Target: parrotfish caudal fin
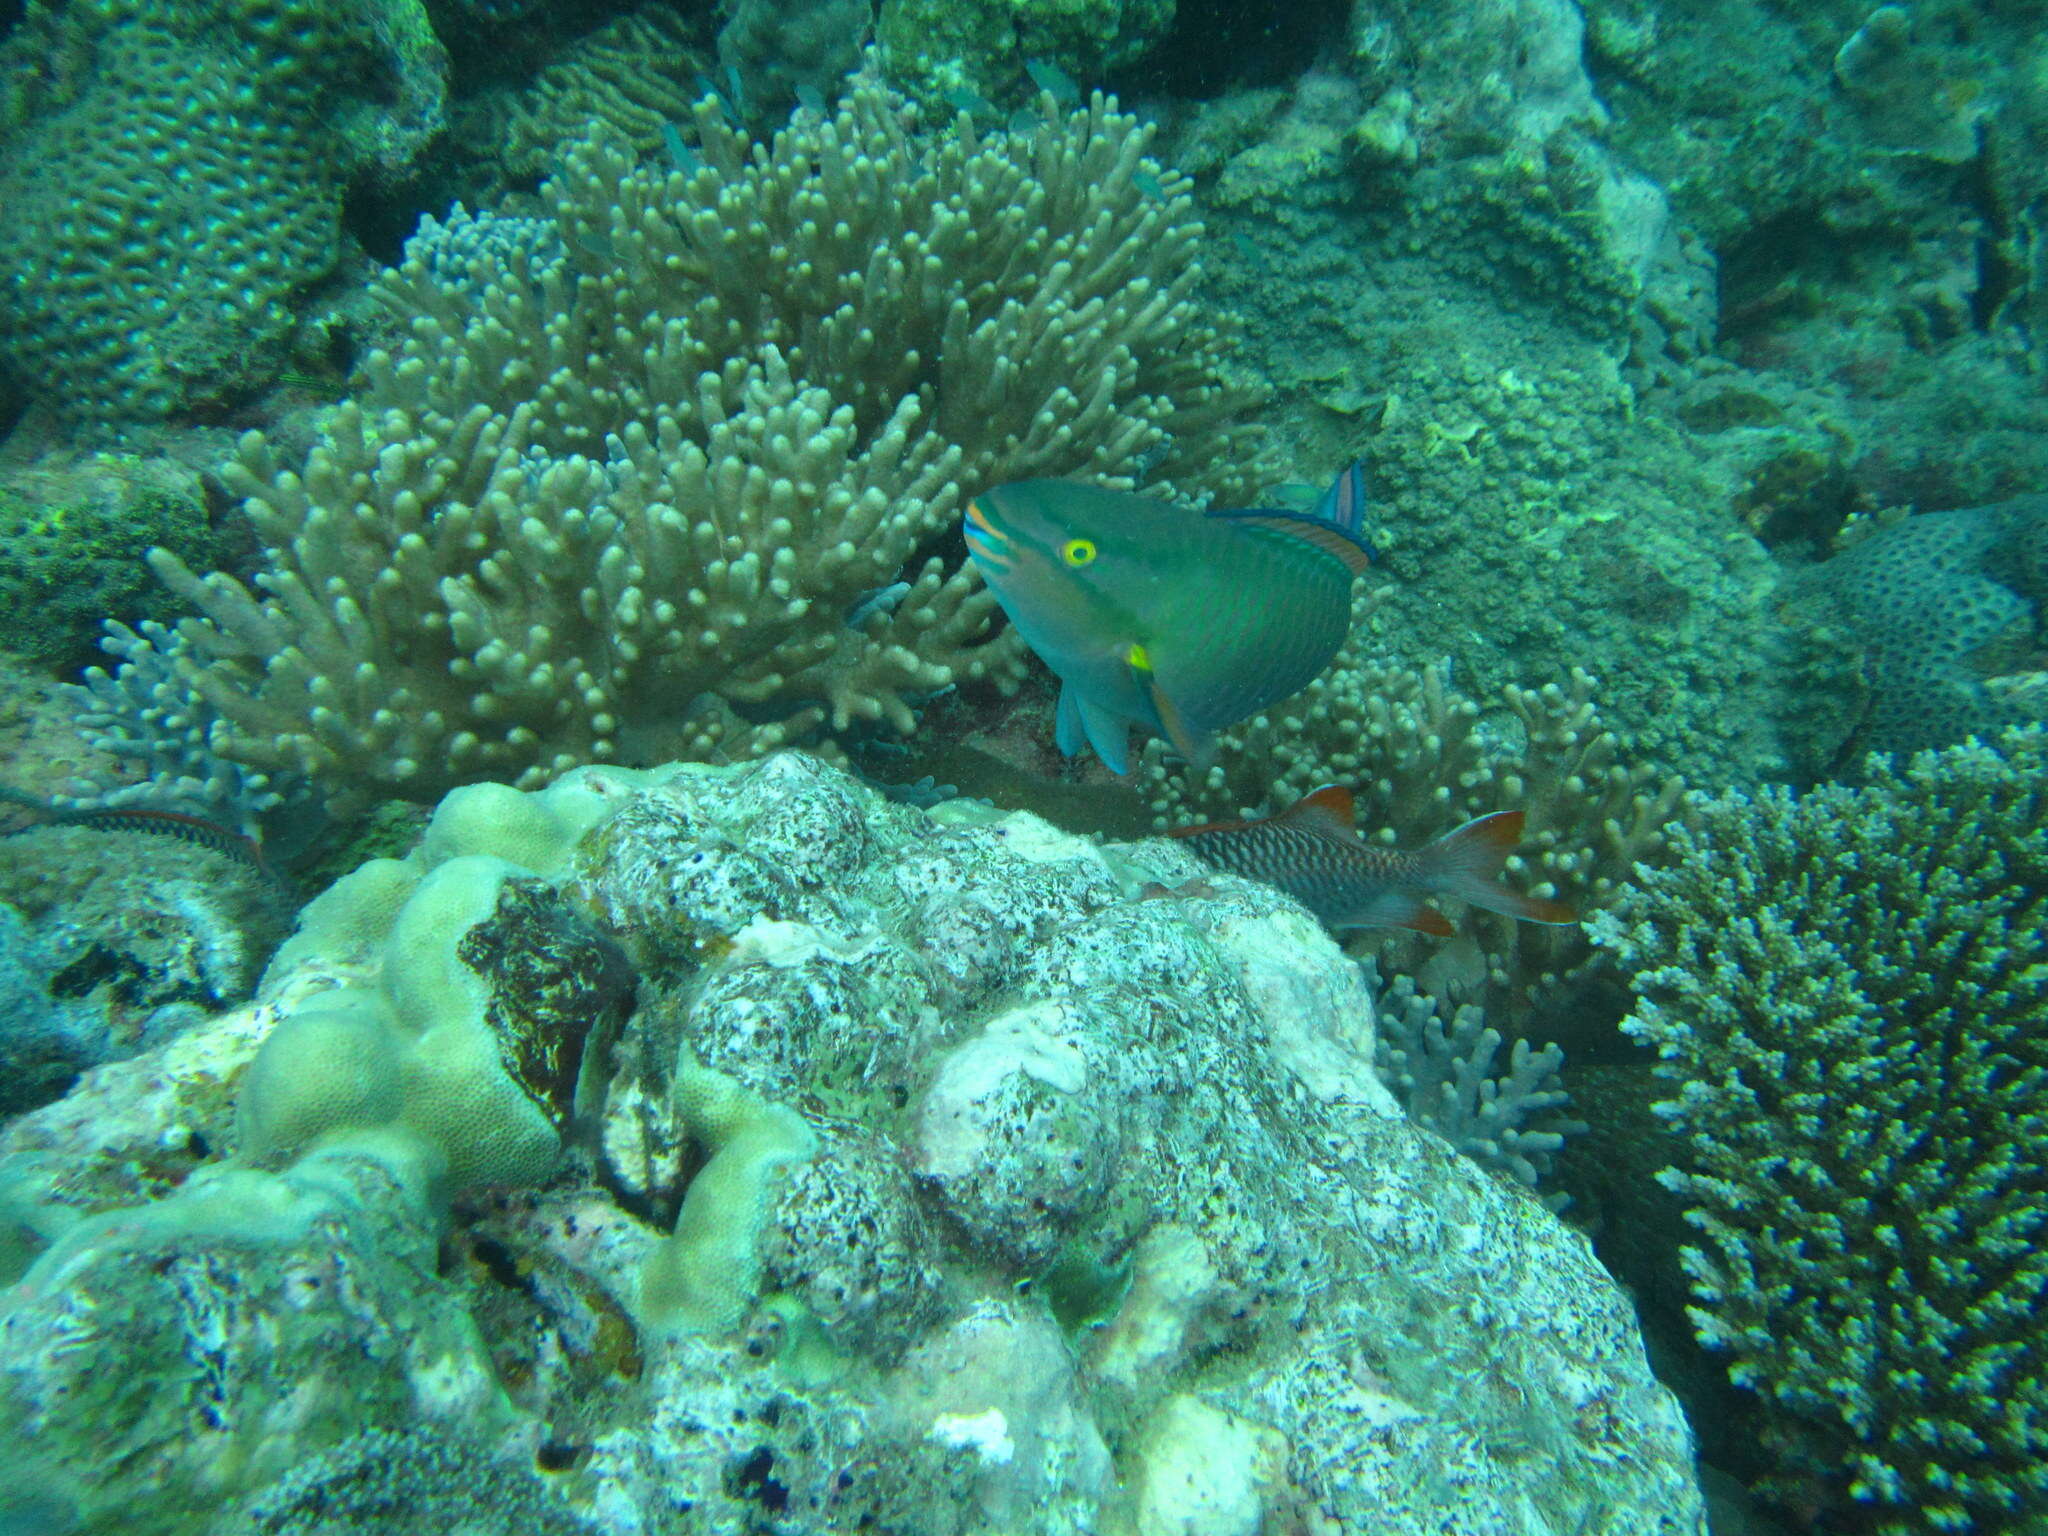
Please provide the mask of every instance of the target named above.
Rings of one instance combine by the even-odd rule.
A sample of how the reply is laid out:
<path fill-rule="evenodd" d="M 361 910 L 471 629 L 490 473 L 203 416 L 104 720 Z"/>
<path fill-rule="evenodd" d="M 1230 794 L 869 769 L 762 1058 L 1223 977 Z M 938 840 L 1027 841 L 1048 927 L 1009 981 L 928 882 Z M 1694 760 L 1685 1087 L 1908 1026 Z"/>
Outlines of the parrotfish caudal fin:
<path fill-rule="evenodd" d="M 1476 906 L 1522 920 L 1555 925 L 1569 925 L 1578 921 L 1575 911 L 1564 903 L 1514 892 L 1501 884 L 1498 878 L 1506 860 L 1523 839 L 1524 813 L 1518 810 L 1490 813 L 1458 827 L 1417 852 L 1417 883 L 1435 893 L 1458 897 Z"/>

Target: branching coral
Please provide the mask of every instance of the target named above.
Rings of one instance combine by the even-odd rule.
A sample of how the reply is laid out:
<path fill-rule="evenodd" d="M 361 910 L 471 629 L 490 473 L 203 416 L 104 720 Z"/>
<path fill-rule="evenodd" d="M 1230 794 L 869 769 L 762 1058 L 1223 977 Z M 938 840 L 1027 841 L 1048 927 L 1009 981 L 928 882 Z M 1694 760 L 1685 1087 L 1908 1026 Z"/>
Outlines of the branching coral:
<path fill-rule="evenodd" d="M 1684 794 L 1681 781 L 1629 760 L 1626 746 L 1602 726 L 1594 699 L 1596 679 L 1577 670 L 1567 686 L 1508 687 L 1493 714 L 1450 687 L 1443 667 L 1417 671 L 1365 662 L 1366 626 L 1362 622 L 1331 668 L 1304 692 L 1224 734 L 1221 761 L 1198 780 L 1167 766 L 1158 744 L 1148 749 L 1143 771 L 1157 825 L 1272 813 L 1324 783 L 1347 783 L 1358 796 L 1361 835 L 1380 843 L 1414 848 L 1478 815 L 1525 807 L 1529 826 L 1523 849 L 1507 865 L 1515 888 L 1564 900 L 1585 914 L 1612 901 L 1637 860 L 1656 859 Z M 1532 990 L 1551 984 L 1586 960 L 1589 948 L 1576 927 L 1539 927 L 1474 909 L 1455 919 L 1469 939 L 1441 947 L 1399 932 L 1377 931 L 1369 942 L 1389 974 L 1414 975 L 1429 990 L 1480 1003 L 1495 1018 L 1510 1019 L 1526 1011 Z"/>
<path fill-rule="evenodd" d="M 1534 1189 L 1542 1183 L 1566 1137 L 1586 1130 L 1583 1124 L 1562 1114 L 1570 1101 L 1560 1078 L 1565 1053 L 1553 1043 L 1533 1051 L 1526 1040 L 1516 1039 L 1508 1054 L 1507 1070 L 1497 1077 L 1492 1070 L 1504 1040 L 1473 1004 L 1450 1009 L 1417 988 L 1410 977 L 1397 977 L 1380 989 L 1375 965 L 1365 961 L 1368 983 L 1376 989 L 1376 1071 L 1400 1099 L 1412 1120 L 1429 1127 L 1474 1161 Z M 1546 1205 L 1561 1206 L 1562 1198 L 1546 1195 Z"/>
<path fill-rule="evenodd" d="M 2048 1353 L 2038 1321 L 2048 1289 L 2048 1128 L 2041 1103 L 2048 1059 L 2048 732 L 2037 728 L 1919 756 L 1902 768 L 1878 760 L 1869 787 L 1722 797 L 1673 839 L 1676 859 L 1595 928 L 1635 975 L 1636 1011 L 1625 1027 L 1658 1049 L 1658 1073 L 1675 1092 L 1656 1108 L 1673 1133 L 1664 1184 L 1686 1199 L 1703 1243 L 1684 1252 L 1700 1340 L 1731 1355 L 1730 1377 L 1764 1396 L 1766 1443 L 1780 1461 L 1774 1489 L 1796 1506 L 1832 1505 L 1878 1532 L 2035 1531 L 2048 1513 Z"/>
<path fill-rule="evenodd" d="M 487 775 L 533 785 L 585 760 L 749 756 L 828 723 L 875 719 L 908 729 L 911 698 L 968 678 L 1013 685 L 1022 648 L 992 626 L 992 601 L 941 545 L 965 494 L 994 481 L 1057 473 L 1124 483 L 1153 459 L 1168 492 L 1244 497 L 1257 474 L 1246 433 L 1227 424 L 1244 396 L 1219 380 L 1224 339 L 1194 312 L 1197 234 L 1184 180 L 1145 160 L 1150 131 L 1103 99 L 1027 135 L 920 137 L 894 98 L 864 82 L 833 115 L 758 143 L 700 102 L 694 170 L 641 166 L 602 142 L 578 147 L 547 192 L 559 241 L 457 239 L 460 256 L 416 245 L 378 291 L 410 324 L 400 351 L 371 357 L 365 392 L 337 412 L 301 472 L 252 434 L 229 471 L 269 552 L 255 591 L 160 558 L 157 569 L 208 616 L 184 626 L 183 673 L 222 718 L 215 745 L 234 760 L 420 799 Z M 868 593 L 904 581 L 909 591 L 892 611 L 847 622 Z"/>

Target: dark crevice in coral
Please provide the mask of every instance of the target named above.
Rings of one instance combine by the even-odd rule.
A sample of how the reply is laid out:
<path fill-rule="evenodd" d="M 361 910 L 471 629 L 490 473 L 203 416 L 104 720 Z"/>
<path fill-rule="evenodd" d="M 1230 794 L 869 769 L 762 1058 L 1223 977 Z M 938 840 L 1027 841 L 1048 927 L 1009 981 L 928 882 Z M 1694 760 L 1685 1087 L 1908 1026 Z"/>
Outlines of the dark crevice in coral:
<path fill-rule="evenodd" d="M 1109 87 L 1125 97 L 1157 94 L 1206 100 L 1239 88 L 1289 84 L 1341 38 L 1350 8 L 1341 0 L 1182 0 L 1171 33 L 1140 64 L 1111 76 Z"/>

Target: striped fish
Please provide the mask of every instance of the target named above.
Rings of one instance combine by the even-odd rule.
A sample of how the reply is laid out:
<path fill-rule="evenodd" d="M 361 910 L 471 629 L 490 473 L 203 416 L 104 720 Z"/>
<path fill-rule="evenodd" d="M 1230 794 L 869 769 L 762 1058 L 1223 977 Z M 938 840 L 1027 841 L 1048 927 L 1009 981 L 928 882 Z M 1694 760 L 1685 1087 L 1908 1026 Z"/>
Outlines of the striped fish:
<path fill-rule="evenodd" d="M 1131 728 L 1166 737 L 1191 763 L 1206 763 L 1217 732 L 1299 691 L 1328 665 L 1350 630 L 1352 581 L 1375 557 L 1363 534 L 1363 469 L 1355 464 L 1340 474 L 1312 512 L 1268 508 L 1200 514 L 1142 496 L 1073 482 L 1038 480 L 1001 485 L 976 497 L 965 511 L 963 529 L 969 554 L 1022 637 L 1061 680 L 1055 741 L 1066 756 L 1088 744 L 1113 772 L 1128 773 Z"/>
<path fill-rule="evenodd" d="M 1211 823 L 1172 830 L 1166 835 L 1186 841 L 1195 853 L 1220 869 L 1276 886 L 1311 910 L 1330 928 L 1404 927 L 1439 936 L 1452 935 L 1453 925 L 1425 902 L 1430 896 L 1449 896 L 1522 920 L 1559 925 L 1577 922 L 1576 912 L 1561 902 L 1510 891 L 1498 878 L 1508 856 L 1523 838 L 1524 812 L 1496 812 L 1470 821 L 1419 849 L 1401 850 L 1365 843 L 1355 831 L 1351 790 L 1334 785 L 1316 790 L 1274 816 L 1247 821 Z"/>

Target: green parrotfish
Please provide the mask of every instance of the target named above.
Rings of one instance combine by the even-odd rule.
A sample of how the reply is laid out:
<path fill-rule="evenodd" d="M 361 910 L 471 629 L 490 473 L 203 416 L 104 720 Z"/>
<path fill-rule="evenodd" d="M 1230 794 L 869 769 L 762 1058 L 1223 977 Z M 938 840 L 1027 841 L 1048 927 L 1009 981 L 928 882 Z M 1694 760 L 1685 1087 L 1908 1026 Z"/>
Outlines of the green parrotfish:
<path fill-rule="evenodd" d="M 1365 501 L 1361 468 L 1354 464 L 1339 476 L 1311 513 L 1268 508 L 1201 514 L 1142 496 L 1073 482 L 1037 479 L 1003 485 L 976 496 L 964 513 L 964 534 L 971 557 L 1023 639 L 1061 680 L 1055 734 L 1060 752 L 1072 756 L 1085 742 L 1113 772 L 1128 773 L 1131 727 L 1166 737 L 1190 762 L 1205 762 L 1216 733 L 1299 691 L 1327 667 L 1350 630 L 1352 580 L 1374 557 L 1362 533 Z"/>
<path fill-rule="evenodd" d="M 1446 937 L 1454 931 L 1448 920 L 1425 903 L 1429 896 L 1446 895 L 1519 919 L 1560 926 L 1578 921 L 1574 911 L 1561 902 L 1511 891 L 1498 878 L 1507 858 L 1523 837 L 1524 812 L 1500 811 L 1474 819 L 1419 849 L 1404 850 L 1367 843 L 1355 831 L 1352 793 L 1336 785 L 1318 789 L 1274 816 L 1247 821 L 1202 824 L 1169 831 L 1206 861 L 1229 872 L 1276 886 L 1310 909 L 1332 929 L 1394 925 Z"/>

